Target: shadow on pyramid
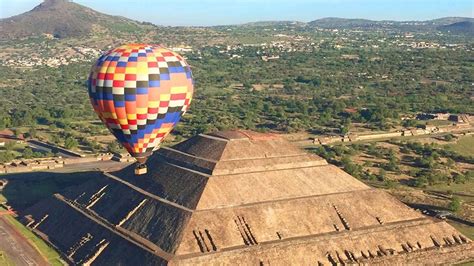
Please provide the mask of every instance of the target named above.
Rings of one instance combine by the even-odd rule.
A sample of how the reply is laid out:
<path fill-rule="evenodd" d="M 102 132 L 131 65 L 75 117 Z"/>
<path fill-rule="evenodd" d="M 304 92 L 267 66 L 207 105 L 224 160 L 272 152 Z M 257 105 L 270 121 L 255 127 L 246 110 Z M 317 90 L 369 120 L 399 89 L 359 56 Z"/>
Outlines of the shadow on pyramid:
<path fill-rule="evenodd" d="M 162 148 L 148 159 L 148 174 L 135 177 L 133 164 L 115 172 L 108 173 L 42 201 L 27 210 L 23 222 L 57 249 L 71 264 L 117 265 L 182 264 L 188 265 L 231 264 L 260 265 L 299 265 L 360 263 L 389 264 L 434 262 L 439 263 L 461 261 L 474 256 L 474 247 L 471 241 L 444 221 L 427 217 L 408 207 L 383 191 L 369 187 L 320 157 L 305 152 L 276 135 L 242 131 L 225 131 L 195 136 L 170 148 Z"/>

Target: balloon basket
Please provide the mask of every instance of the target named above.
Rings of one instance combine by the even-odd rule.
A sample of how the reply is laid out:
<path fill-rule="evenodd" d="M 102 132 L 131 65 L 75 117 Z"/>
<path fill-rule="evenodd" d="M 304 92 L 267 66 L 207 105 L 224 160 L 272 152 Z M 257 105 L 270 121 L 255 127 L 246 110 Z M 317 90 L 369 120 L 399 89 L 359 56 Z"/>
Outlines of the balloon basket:
<path fill-rule="evenodd" d="M 136 167 L 135 170 L 135 175 L 142 175 L 147 173 L 147 169 L 146 165 L 140 165 Z"/>

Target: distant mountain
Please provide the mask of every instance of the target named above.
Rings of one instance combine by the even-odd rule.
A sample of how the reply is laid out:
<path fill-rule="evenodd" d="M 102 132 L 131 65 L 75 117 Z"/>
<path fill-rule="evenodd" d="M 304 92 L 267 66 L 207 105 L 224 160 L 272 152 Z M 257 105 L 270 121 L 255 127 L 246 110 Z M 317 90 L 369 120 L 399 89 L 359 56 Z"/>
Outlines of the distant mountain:
<path fill-rule="evenodd" d="M 328 18 L 324 18 L 312 21 L 307 24 L 310 26 L 317 26 L 323 28 L 340 28 L 361 27 L 367 27 L 375 25 L 373 24 L 377 24 L 380 22 L 364 19 L 350 19 L 331 17 L 326 17 Z"/>
<path fill-rule="evenodd" d="M 251 22 L 238 25 L 241 26 L 258 27 L 262 27 L 281 26 L 288 26 L 293 25 L 298 26 L 302 26 L 306 25 L 306 23 L 298 21 L 258 21 L 254 22 Z"/>
<path fill-rule="evenodd" d="M 464 34 L 474 36 L 474 22 L 470 21 L 460 21 L 462 22 L 458 22 L 447 25 L 445 25 L 438 27 L 438 30 L 443 31 L 449 32 L 457 34 Z"/>
<path fill-rule="evenodd" d="M 115 34 L 120 33 L 133 34 L 137 32 L 155 29 L 154 25 L 150 23 L 140 22 L 118 16 L 107 15 L 89 8 L 67 0 L 44 0 L 44 2 L 27 12 L 10 18 L 0 19 L 0 41 L 50 34 L 57 38 L 78 37 L 88 36 L 95 33 L 106 34 Z M 404 31 L 421 31 L 436 30 L 458 34 L 472 34 L 474 18 L 448 17 L 425 21 L 376 21 L 364 19 L 350 19 L 330 17 L 312 21 L 307 23 L 298 21 L 261 21 L 232 26 L 243 27 L 308 27 L 354 29 L 384 29 Z M 224 25 L 215 27 L 228 27 Z"/>
<path fill-rule="evenodd" d="M 0 40 L 6 40 L 34 36 L 38 36 L 44 34 L 51 34 L 58 38 L 85 36 L 95 32 L 131 32 L 148 27 L 152 27 L 151 24 L 137 22 L 123 17 L 107 15 L 81 5 L 65 0 L 46 0 L 28 12 L 8 18 L 0 19 Z"/>
<path fill-rule="evenodd" d="M 307 28 L 318 27 L 316 28 L 335 29 L 357 29 L 374 30 L 381 29 L 386 30 L 423 32 L 434 31 L 443 31 L 458 34 L 472 34 L 472 25 L 474 22 L 474 18 L 460 17 L 447 17 L 424 21 L 403 21 L 383 20 L 379 21 L 364 19 L 354 19 L 331 17 L 327 17 L 308 22 L 308 23 L 297 21 L 261 21 L 246 23 L 238 25 L 232 25 L 239 27 L 286 27 L 290 26 Z M 225 25 L 218 27 L 226 27 Z"/>
<path fill-rule="evenodd" d="M 448 17 L 424 21 L 398 21 L 386 20 L 378 21 L 363 19 L 350 19 L 330 17 L 312 21 L 308 23 L 308 26 L 324 28 L 341 28 L 352 29 L 356 28 L 363 29 L 395 29 L 409 31 L 443 30 L 446 27 L 450 25 L 459 30 L 462 28 L 469 28 L 468 24 L 472 24 L 474 20 L 473 18 L 459 17 Z M 461 23 L 459 26 L 454 24 Z"/>
<path fill-rule="evenodd" d="M 434 25 L 448 25 L 460 22 L 467 21 L 472 23 L 473 21 L 474 23 L 474 18 L 462 17 L 442 17 L 444 18 L 440 18 L 431 20 L 428 21 L 430 22 Z"/>

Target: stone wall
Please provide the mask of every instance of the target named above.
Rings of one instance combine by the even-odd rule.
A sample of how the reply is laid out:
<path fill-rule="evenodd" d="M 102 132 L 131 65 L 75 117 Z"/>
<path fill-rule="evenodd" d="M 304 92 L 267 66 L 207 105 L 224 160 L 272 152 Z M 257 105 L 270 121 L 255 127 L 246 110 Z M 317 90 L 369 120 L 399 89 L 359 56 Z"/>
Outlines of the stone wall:
<path fill-rule="evenodd" d="M 41 170 L 45 170 L 61 168 L 65 165 L 73 164 L 86 163 L 98 161 L 112 160 L 112 154 L 99 154 L 98 156 L 90 157 L 64 158 L 59 157 L 43 158 L 34 159 L 16 160 L 6 164 L 0 164 L 0 174 L 5 173 L 14 173 L 29 172 Z"/>

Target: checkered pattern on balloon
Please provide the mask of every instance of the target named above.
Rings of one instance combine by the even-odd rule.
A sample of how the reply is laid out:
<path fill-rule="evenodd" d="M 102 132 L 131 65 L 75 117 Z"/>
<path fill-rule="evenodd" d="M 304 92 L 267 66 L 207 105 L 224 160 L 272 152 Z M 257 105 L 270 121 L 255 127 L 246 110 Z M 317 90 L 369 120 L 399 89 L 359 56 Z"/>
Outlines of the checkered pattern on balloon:
<path fill-rule="evenodd" d="M 171 131 L 181 117 L 187 110 L 191 102 L 193 93 L 193 83 L 192 74 L 189 66 L 181 56 L 163 47 L 150 45 L 135 45 L 131 44 L 118 47 L 107 52 L 100 57 L 92 68 L 88 83 L 89 94 L 94 110 L 113 134 L 130 154 L 137 158 L 149 156 L 154 150 L 158 149 L 160 144 Z"/>

